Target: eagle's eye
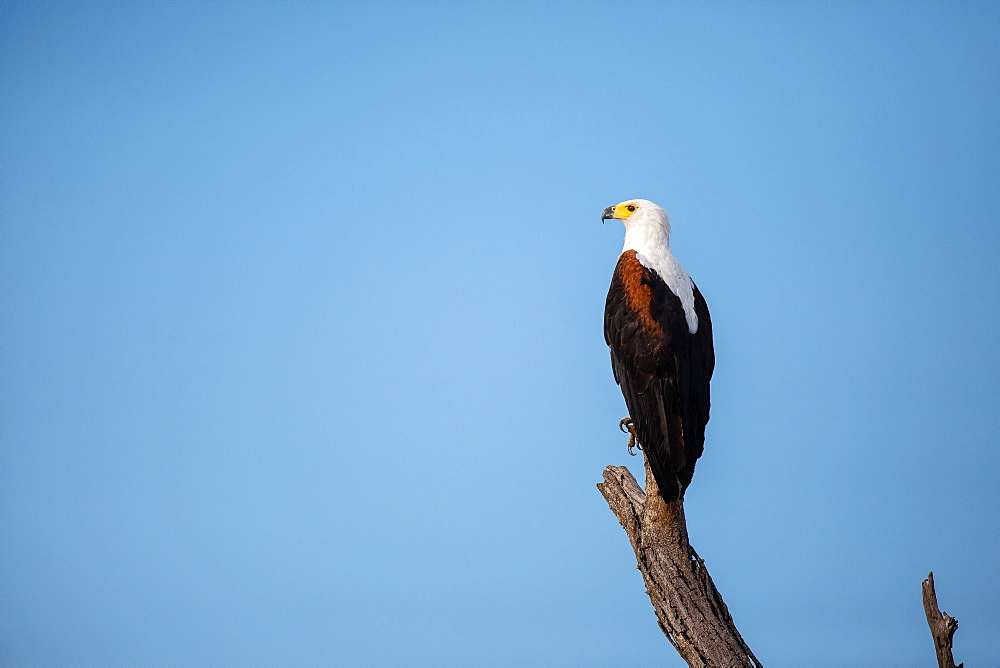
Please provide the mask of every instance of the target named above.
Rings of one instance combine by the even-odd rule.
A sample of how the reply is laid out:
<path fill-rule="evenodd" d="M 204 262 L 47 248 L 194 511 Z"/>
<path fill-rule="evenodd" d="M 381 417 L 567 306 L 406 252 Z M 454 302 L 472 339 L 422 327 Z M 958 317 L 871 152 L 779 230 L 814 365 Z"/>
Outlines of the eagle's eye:
<path fill-rule="evenodd" d="M 629 205 L 626 207 L 629 212 L 633 212 L 636 210 L 636 206 L 634 205 Z"/>

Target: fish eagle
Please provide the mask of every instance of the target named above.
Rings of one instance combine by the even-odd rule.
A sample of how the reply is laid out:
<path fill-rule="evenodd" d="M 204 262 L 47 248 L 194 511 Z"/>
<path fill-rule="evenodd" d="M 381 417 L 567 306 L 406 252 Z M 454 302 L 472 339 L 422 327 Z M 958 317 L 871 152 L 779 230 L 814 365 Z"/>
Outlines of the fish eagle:
<path fill-rule="evenodd" d="M 696 462 L 702 454 L 710 406 L 710 383 L 715 363 L 710 315 L 704 297 L 669 248 L 670 222 L 664 209 L 645 199 L 632 199 L 604 209 L 602 220 L 620 219 L 625 227 L 624 247 L 615 269 L 606 302 L 604 330 L 616 382 L 620 385 L 630 417 L 622 420 L 645 453 L 662 497 L 668 502 L 682 498 L 692 478 Z"/>

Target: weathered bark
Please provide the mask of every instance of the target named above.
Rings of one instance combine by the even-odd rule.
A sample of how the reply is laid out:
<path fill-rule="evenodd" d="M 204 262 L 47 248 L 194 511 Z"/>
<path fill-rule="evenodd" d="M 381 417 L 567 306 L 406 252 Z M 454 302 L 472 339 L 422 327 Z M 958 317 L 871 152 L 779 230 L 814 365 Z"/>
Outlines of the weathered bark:
<path fill-rule="evenodd" d="M 939 668 L 962 668 L 963 664 L 955 665 L 952 650 L 953 637 L 958 628 L 958 621 L 940 610 L 938 604 L 934 585 L 933 572 L 922 583 L 923 604 L 926 616 L 934 642 Z"/>
<path fill-rule="evenodd" d="M 626 467 L 607 466 L 603 475 L 605 481 L 597 485 L 625 530 L 631 542 L 661 629 L 688 665 L 694 667 L 762 667 L 741 637 L 703 562 L 689 543 L 682 500 L 666 503 L 661 497 L 647 462 L 646 467 L 646 492 L 642 490 Z"/>

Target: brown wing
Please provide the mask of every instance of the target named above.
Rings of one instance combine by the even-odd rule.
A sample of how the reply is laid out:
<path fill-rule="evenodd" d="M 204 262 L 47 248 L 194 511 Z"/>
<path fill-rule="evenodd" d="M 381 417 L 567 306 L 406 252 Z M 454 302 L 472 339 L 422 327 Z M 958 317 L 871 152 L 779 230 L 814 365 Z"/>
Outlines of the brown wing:
<path fill-rule="evenodd" d="M 700 291 L 695 287 L 695 309 L 699 319 L 698 332 L 690 335 L 680 300 L 654 271 L 643 267 L 632 251 L 626 251 L 619 259 L 607 298 L 605 316 L 605 339 L 610 348 L 613 371 L 624 397 L 636 432 L 664 498 L 669 501 L 682 497 L 692 478 L 696 461 L 703 451 L 706 424 L 709 418 L 710 400 L 709 382 L 715 365 L 709 312 Z"/>

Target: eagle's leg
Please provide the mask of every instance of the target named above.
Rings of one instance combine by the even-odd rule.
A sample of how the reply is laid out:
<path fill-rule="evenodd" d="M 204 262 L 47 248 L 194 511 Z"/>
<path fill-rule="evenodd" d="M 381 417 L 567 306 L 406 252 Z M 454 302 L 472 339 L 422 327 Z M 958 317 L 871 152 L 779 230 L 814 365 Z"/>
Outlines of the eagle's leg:
<path fill-rule="evenodd" d="M 632 420 L 629 416 L 621 420 L 619 424 L 620 430 L 624 433 L 629 433 L 630 435 L 627 448 L 630 455 L 635 456 L 637 452 L 633 452 L 633 447 L 642 450 L 641 444 L 638 443 L 636 439 L 635 428 Z"/>

